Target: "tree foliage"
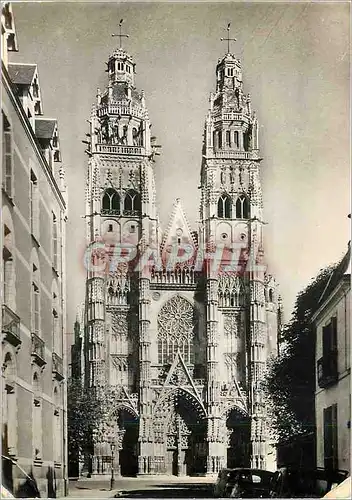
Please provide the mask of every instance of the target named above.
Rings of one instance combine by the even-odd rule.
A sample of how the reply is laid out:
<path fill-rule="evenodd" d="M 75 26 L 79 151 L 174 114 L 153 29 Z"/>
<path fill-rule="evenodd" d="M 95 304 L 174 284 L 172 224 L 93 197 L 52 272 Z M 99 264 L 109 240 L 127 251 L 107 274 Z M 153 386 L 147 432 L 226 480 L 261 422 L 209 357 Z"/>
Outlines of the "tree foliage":
<path fill-rule="evenodd" d="M 275 436 L 280 441 L 285 441 L 302 434 L 314 431 L 315 427 L 315 408 L 314 404 L 315 382 L 315 329 L 311 320 L 314 313 L 318 308 L 318 301 L 326 286 L 330 276 L 335 266 L 330 266 L 320 271 L 312 281 L 297 297 L 291 321 L 284 328 L 282 334 L 282 345 L 279 356 L 271 360 L 264 385 L 269 401 L 269 411 Z"/>
<path fill-rule="evenodd" d="M 101 401 L 96 394 L 94 388 L 87 388 L 83 387 L 79 379 L 70 379 L 68 382 L 68 394 L 67 398 L 68 408 L 68 451 L 70 460 L 76 461 L 80 453 L 86 455 L 93 453 L 92 433 L 94 428 L 99 425 L 103 417 L 103 410 Z"/>

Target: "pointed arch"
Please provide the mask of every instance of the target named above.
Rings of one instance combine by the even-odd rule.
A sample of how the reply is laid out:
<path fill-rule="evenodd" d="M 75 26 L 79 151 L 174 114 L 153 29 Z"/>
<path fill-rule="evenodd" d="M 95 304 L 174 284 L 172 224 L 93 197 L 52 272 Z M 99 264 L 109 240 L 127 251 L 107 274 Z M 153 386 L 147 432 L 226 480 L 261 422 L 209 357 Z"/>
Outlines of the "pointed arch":
<path fill-rule="evenodd" d="M 112 188 L 109 188 L 105 189 L 104 194 L 102 200 L 102 213 L 114 214 L 116 215 L 120 214 L 120 196 L 116 190 L 116 189 Z"/>
<path fill-rule="evenodd" d="M 126 191 L 124 202 L 124 214 L 127 215 L 139 215 L 141 212 L 141 197 L 139 193 L 135 190 L 131 189 Z"/>
<path fill-rule="evenodd" d="M 242 194 L 237 198 L 236 203 L 236 218 L 239 219 L 246 219 L 250 218 L 250 205 L 248 197 L 244 194 Z"/>
<path fill-rule="evenodd" d="M 223 194 L 219 199 L 218 201 L 217 210 L 218 217 L 221 218 L 227 219 L 231 218 L 231 205 L 232 205 L 230 196 L 226 195 L 228 194 Z"/>

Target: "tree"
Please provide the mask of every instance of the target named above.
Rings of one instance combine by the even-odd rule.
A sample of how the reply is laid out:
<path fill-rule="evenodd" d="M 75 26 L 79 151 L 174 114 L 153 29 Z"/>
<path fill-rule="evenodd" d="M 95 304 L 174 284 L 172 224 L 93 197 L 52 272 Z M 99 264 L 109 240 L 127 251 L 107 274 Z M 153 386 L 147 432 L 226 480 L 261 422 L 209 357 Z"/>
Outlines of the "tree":
<path fill-rule="evenodd" d="M 69 475 L 78 475 L 78 462 L 80 455 L 88 456 L 93 454 L 93 443 L 92 439 L 93 429 L 99 425 L 103 417 L 103 410 L 101 401 L 97 396 L 94 388 L 87 388 L 83 386 L 80 379 L 71 378 L 68 382 L 68 395 L 67 399 L 68 405 L 68 457 L 71 471 Z"/>
<path fill-rule="evenodd" d="M 300 435 L 315 432 L 315 408 L 314 404 L 315 382 L 315 329 L 311 320 L 314 313 L 319 307 L 318 302 L 327 284 L 332 272 L 336 266 L 332 265 L 320 271 L 317 276 L 297 297 L 291 321 L 283 329 L 282 337 L 283 341 L 279 356 L 271 360 L 264 385 L 264 389 L 268 397 L 269 403 L 269 411 L 275 436 L 279 442 L 295 439 Z"/>

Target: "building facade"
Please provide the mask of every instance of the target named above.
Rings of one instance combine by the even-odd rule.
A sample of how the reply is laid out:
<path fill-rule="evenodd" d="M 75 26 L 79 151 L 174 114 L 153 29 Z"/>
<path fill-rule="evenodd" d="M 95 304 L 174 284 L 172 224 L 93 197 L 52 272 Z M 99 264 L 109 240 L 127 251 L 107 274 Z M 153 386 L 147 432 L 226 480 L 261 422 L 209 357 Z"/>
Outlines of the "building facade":
<path fill-rule="evenodd" d="M 350 337 L 350 302 L 351 298 L 350 247 L 341 262 L 332 273 L 326 288 L 319 302 L 319 308 L 313 318 L 316 329 L 316 358 L 317 374 L 315 400 L 316 421 L 317 467 L 336 468 L 350 471 L 350 439 L 351 409 L 350 352 L 351 348 Z"/>
<path fill-rule="evenodd" d="M 65 494 L 66 466 L 65 340 L 65 233 L 66 211 L 64 172 L 61 160 L 57 120 L 43 117 L 38 71 L 36 64 L 10 63 L 7 52 L 18 51 L 14 20 L 11 4 L 2 3 L 1 27 L 2 31 L 2 115 L 1 119 L 2 147 L 1 231 L 2 259 L 1 271 L 2 343 L 2 478 L 6 485 L 20 495 L 27 479 L 25 473 L 34 478 L 42 496 L 60 496 Z"/>
<path fill-rule="evenodd" d="M 84 383 L 95 388 L 104 401 L 105 417 L 94 433 L 93 474 L 110 474 L 111 467 L 123 475 L 164 473 L 180 475 L 215 474 L 223 467 L 247 466 L 275 469 L 275 454 L 269 435 L 265 403 L 260 385 L 268 357 L 277 351 L 277 322 L 278 300 L 276 281 L 265 271 L 263 242 L 263 208 L 260 174 L 262 160 L 259 153 L 258 121 L 251 107 L 250 96 L 243 93 L 241 62 L 230 52 L 219 60 L 216 69 L 216 91 L 210 95 L 210 107 L 206 118 L 200 178 L 201 201 L 199 228 L 191 229 L 180 201 L 176 200 L 167 228 L 162 232 L 157 215 L 154 164 L 158 151 L 151 128 L 144 92 L 135 87 L 135 61 L 120 47 L 112 53 L 107 64 L 108 84 L 104 92 L 98 89 L 96 102 L 92 109 L 87 145 L 88 169 L 86 190 L 87 250 L 86 258 L 87 270 L 84 340 Z"/>

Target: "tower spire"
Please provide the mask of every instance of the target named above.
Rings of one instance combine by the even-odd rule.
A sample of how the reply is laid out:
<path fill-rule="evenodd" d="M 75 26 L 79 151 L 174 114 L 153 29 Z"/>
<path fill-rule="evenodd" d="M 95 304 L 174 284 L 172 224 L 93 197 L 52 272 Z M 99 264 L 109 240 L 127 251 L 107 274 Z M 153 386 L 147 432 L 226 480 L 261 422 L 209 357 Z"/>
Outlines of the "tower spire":
<path fill-rule="evenodd" d="M 120 47 L 119 47 L 121 50 L 122 46 L 122 38 L 127 38 L 130 36 L 127 34 L 122 34 L 122 27 L 123 19 L 121 19 L 119 23 L 119 33 L 117 34 L 112 34 L 112 37 L 116 37 L 115 36 L 119 37 Z"/>
<path fill-rule="evenodd" d="M 230 38 L 230 31 L 231 23 L 228 23 L 227 30 L 228 33 L 227 38 L 220 38 L 221 41 L 227 41 L 227 47 L 228 45 L 227 52 L 228 53 L 230 53 L 230 41 L 237 41 L 237 39 L 235 38 Z"/>

